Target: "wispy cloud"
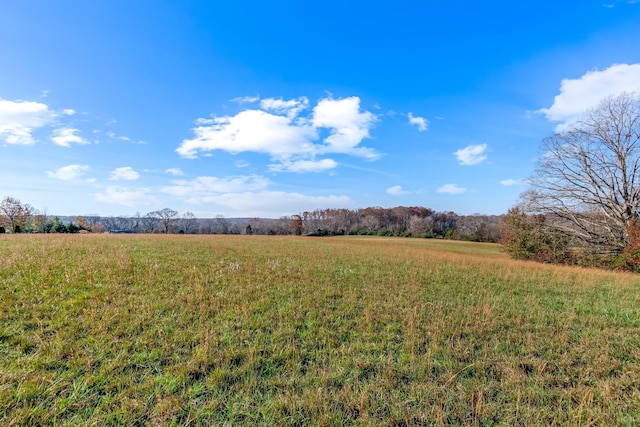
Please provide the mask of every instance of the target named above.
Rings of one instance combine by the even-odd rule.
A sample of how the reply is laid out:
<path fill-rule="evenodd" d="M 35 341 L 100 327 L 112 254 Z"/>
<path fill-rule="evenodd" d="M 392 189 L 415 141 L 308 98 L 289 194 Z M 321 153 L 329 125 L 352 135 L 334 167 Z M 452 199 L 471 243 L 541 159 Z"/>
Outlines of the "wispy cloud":
<path fill-rule="evenodd" d="M 261 191 L 259 192 L 225 193 L 208 196 L 200 200 L 201 203 L 213 204 L 225 207 L 233 211 L 235 215 L 244 216 L 278 217 L 291 214 L 293 212 L 311 211 L 322 208 L 351 208 L 353 203 L 349 197 L 336 195 L 322 196 L 313 196 L 296 193 L 276 191 Z"/>
<path fill-rule="evenodd" d="M 71 165 L 64 166 L 52 171 L 47 171 L 46 173 L 49 177 L 57 179 L 67 181 L 74 180 L 82 176 L 91 169 L 88 165 L 83 165 L 73 164 Z"/>
<path fill-rule="evenodd" d="M 310 172 L 323 172 L 330 169 L 336 168 L 338 164 L 335 160 L 327 158 L 320 160 L 312 160 L 284 161 L 280 163 L 269 165 L 269 171 L 280 172 L 284 171 L 301 173 Z"/>
<path fill-rule="evenodd" d="M 261 108 L 267 111 L 271 111 L 277 114 L 285 115 L 292 118 L 296 117 L 301 111 L 307 109 L 309 105 L 309 101 L 305 96 L 297 99 L 287 100 L 270 98 L 261 100 L 260 103 Z"/>
<path fill-rule="evenodd" d="M 161 191 L 166 194 L 183 199 L 187 203 L 197 205 L 214 205 L 228 210 L 239 216 L 253 216 L 276 217 L 306 210 L 311 211 L 320 208 L 328 208 L 351 207 L 352 203 L 350 197 L 339 195 L 307 195 L 293 192 L 269 191 L 270 181 L 261 175 L 242 175 L 225 177 L 203 176 L 190 180 L 174 180 L 171 186 L 164 187 Z"/>
<path fill-rule="evenodd" d="M 103 203 L 116 204 L 128 207 L 132 207 L 142 205 L 156 205 L 160 202 L 151 194 L 151 190 L 146 188 L 136 189 L 133 190 L 118 186 L 108 186 L 104 192 L 94 194 L 94 200 Z"/>
<path fill-rule="evenodd" d="M 266 189 L 269 184 L 269 180 L 263 176 L 257 175 L 244 175 L 219 178 L 221 177 L 209 176 L 201 176 L 191 180 L 179 180 L 173 181 L 171 186 L 163 187 L 162 192 L 175 196 L 186 197 L 192 202 L 199 202 L 209 196 L 221 193 L 233 193 L 255 191 Z"/>
<path fill-rule="evenodd" d="M 165 173 L 175 176 L 183 176 L 184 174 L 184 172 L 179 168 L 169 168 L 165 170 Z"/>
<path fill-rule="evenodd" d="M 140 175 L 131 167 L 119 167 L 112 171 L 109 180 L 127 180 L 131 181 L 139 179 Z"/>
<path fill-rule="evenodd" d="M 244 168 L 249 166 L 249 163 L 246 161 L 242 160 L 239 160 L 235 162 L 234 161 L 234 165 L 238 168 Z"/>
<path fill-rule="evenodd" d="M 105 135 L 112 139 L 122 140 L 123 141 L 131 141 L 130 137 L 118 135 L 116 134 L 112 131 L 109 131 L 105 133 Z"/>
<path fill-rule="evenodd" d="M 464 148 L 457 150 L 454 154 L 460 164 L 466 166 L 479 164 L 480 163 L 487 159 L 487 155 L 485 154 L 487 149 L 487 144 L 480 144 L 476 145 L 470 145 Z"/>
<path fill-rule="evenodd" d="M 410 192 L 406 190 L 403 189 L 401 185 L 397 185 L 391 187 L 386 190 L 386 193 L 392 195 L 396 196 L 410 194 Z"/>
<path fill-rule="evenodd" d="M 464 193 L 468 190 L 465 188 L 461 187 L 456 184 L 446 184 L 435 190 L 439 193 L 448 194 L 459 194 Z"/>
<path fill-rule="evenodd" d="M 510 179 L 500 180 L 500 184 L 504 186 L 514 186 L 527 185 L 528 181 L 526 180 Z"/>
<path fill-rule="evenodd" d="M 54 130 L 51 137 L 51 141 L 56 145 L 69 148 L 73 144 L 78 144 L 82 145 L 90 143 L 89 142 L 77 134 L 81 131 L 79 129 L 71 128 L 60 128 Z"/>
<path fill-rule="evenodd" d="M 257 96 L 245 96 L 243 97 L 237 97 L 232 99 L 231 101 L 234 102 L 241 104 L 244 103 L 254 103 L 259 101 L 261 97 Z"/>
<path fill-rule="evenodd" d="M 417 126 L 419 131 L 422 132 L 428 130 L 428 124 L 429 122 L 423 117 L 418 116 L 414 116 L 410 111 L 408 114 L 409 123 Z"/>

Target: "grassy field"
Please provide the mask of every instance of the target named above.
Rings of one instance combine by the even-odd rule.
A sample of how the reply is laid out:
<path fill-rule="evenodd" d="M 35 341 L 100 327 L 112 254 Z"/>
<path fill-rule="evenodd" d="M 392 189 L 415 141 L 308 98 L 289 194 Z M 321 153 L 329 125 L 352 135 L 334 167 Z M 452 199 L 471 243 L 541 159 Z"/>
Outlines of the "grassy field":
<path fill-rule="evenodd" d="M 640 425 L 640 276 L 594 270 L 552 266 L 508 260 L 497 246 L 436 240 L 350 237 L 316 238 L 241 236 L 8 235 L 0 237 L 0 425 L 399 425 Z"/>

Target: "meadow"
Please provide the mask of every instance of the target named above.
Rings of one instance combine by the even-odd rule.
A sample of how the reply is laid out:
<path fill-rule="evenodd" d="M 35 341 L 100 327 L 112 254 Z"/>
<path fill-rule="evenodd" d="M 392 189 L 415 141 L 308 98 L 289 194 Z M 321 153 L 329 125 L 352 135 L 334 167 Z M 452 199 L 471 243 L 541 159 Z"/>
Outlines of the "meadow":
<path fill-rule="evenodd" d="M 586 425 L 640 425 L 640 275 L 557 266 L 510 260 L 496 245 L 420 239 L 353 237 L 320 238 L 259 236 L 95 235 L 0 235 L 0 425 L 251 425 L 388 426 L 419 425 Z"/>

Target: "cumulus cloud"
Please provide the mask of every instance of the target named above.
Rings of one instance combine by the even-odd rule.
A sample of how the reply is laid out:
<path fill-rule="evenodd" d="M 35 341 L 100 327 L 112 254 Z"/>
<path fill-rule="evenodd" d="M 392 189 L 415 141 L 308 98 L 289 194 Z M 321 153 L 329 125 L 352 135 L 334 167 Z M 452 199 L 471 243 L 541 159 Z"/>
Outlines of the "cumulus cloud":
<path fill-rule="evenodd" d="M 548 108 L 542 108 L 537 112 L 544 114 L 549 121 L 560 122 L 556 128 L 557 131 L 562 131 L 567 129 L 577 121 L 585 111 L 595 107 L 607 96 L 620 94 L 625 91 L 631 92 L 640 90 L 640 64 L 615 64 L 605 69 L 589 71 L 577 79 L 562 79 L 560 93 L 554 97 L 554 103 Z"/>
<path fill-rule="evenodd" d="M 477 145 L 471 145 L 461 149 L 457 150 L 454 154 L 460 164 L 465 166 L 478 164 L 482 162 L 488 158 L 485 153 L 487 149 L 487 144 L 479 144 Z"/>
<path fill-rule="evenodd" d="M 419 131 L 422 132 L 428 130 L 428 121 L 424 117 L 414 116 L 410 111 L 408 114 L 409 123 L 417 126 Z"/>
<path fill-rule="evenodd" d="M 375 151 L 369 148 L 357 146 L 364 139 L 370 137 L 369 132 L 376 120 L 376 116 L 368 111 L 360 112 L 360 98 L 355 96 L 336 100 L 329 98 L 320 100 L 313 110 L 312 123 L 315 128 L 330 128 L 330 135 L 324 141 L 325 145 L 320 151 L 324 153 L 344 153 L 363 157 L 373 160 L 380 156 Z"/>
<path fill-rule="evenodd" d="M 60 128 L 54 130 L 51 137 L 51 141 L 56 145 L 69 148 L 72 143 L 77 144 L 88 144 L 89 142 L 84 139 L 80 136 L 78 134 L 80 131 L 74 128 Z"/>
<path fill-rule="evenodd" d="M 47 171 L 46 173 L 49 177 L 54 178 L 59 180 L 63 180 L 67 181 L 76 179 L 85 174 L 91 168 L 87 165 L 80 165 L 74 164 L 72 165 L 64 166 L 54 171 Z"/>
<path fill-rule="evenodd" d="M 32 134 L 34 130 L 44 127 L 52 123 L 56 117 L 56 113 L 45 104 L 37 102 L 19 100 L 13 101 L 0 99 L 0 140 L 10 144 L 16 144 L 29 145 L 35 142 Z"/>
<path fill-rule="evenodd" d="M 140 177 L 139 173 L 135 171 L 132 167 L 119 167 L 112 171 L 109 180 L 136 180 Z"/>
<path fill-rule="evenodd" d="M 372 160 L 380 156 L 374 150 L 360 145 L 363 139 L 370 137 L 369 133 L 377 117 L 371 113 L 360 109 L 360 99 L 356 97 L 338 99 L 326 98 L 319 101 L 312 110 L 305 115 L 300 113 L 310 108 L 308 98 L 302 97 L 297 99 L 289 100 L 271 98 L 260 100 L 260 109 L 248 109 L 231 116 L 224 116 L 196 120 L 197 127 L 193 129 L 195 138 L 184 140 L 176 150 L 182 157 L 195 158 L 201 152 L 220 150 L 235 154 L 242 152 L 255 152 L 267 154 L 279 165 L 272 165 L 272 170 L 291 171 L 314 171 L 331 169 L 336 161 L 329 159 L 318 159 L 319 156 L 334 153 L 353 155 Z M 321 132 L 328 133 L 325 139 L 321 139 Z"/>
<path fill-rule="evenodd" d="M 152 195 L 150 190 L 146 188 L 132 190 L 130 189 L 118 186 L 108 186 L 103 193 L 96 193 L 93 195 L 95 200 L 102 203 L 117 204 L 128 207 L 132 207 L 142 205 L 154 205 L 158 204 L 158 200 Z"/>
<path fill-rule="evenodd" d="M 386 193 L 392 195 L 402 195 L 409 194 L 410 192 L 403 189 L 402 186 L 398 185 L 390 187 L 386 191 Z"/>
<path fill-rule="evenodd" d="M 456 184 L 446 184 L 435 190 L 439 193 L 448 194 L 459 194 L 463 193 L 467 191 L 467 189 L 459 186 Z"/>
<path fill-rule="evenodd" d="M 183 176 L 184 174 L 184 172 L 179 168 L 169 168 L 165 170 L 165 173 L 175 176 Z"/>
<path fill-rule="evenodd" d="M 317 130 L 310 125 L 302 123 L 293 123 L 292 119 L 286 116 L 276 115 L 260 110 L 245 110 L 234 116 L 226 116 L 209 119 L 199 119 L 196 123 L 200 125 L 194 129 L 195 139 L 184 140 L 177 151 L 182 157 L 195 158 L 198 152 L 203 151 L 223 150 L 234 154 L 247 151 L 266 153 L 278 160 L 287 159 L 301 153 L 307 153 L 314 154 L 315 148 L 311 141 L 317 138 Z"/>

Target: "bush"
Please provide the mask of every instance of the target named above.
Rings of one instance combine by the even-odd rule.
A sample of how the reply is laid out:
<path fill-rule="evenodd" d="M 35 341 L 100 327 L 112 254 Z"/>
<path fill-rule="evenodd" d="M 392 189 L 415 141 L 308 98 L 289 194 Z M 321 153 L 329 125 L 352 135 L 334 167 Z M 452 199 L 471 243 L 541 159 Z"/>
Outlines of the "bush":
<path fill-rule="evenodd" d="M 627 228 L 627 233 L 629 242 L 627 246 L 619 256 L 614 260 L 614 268 L 636 272 L 640 272 L 640 228 L 635 218 Z"/>
<path fill-rule="evenodd" d="M 568 238 L 559 231 L 547 226 L 545 215 L 527 215 L 518 207 L 511 209 L 503 219 L 501 224 L 503 237 L 501 243 L 505 251 L 514 258 L 532 260 L 543 262 L 572 264 L 576 262 L 575 255 L 570 251 Z"/>

